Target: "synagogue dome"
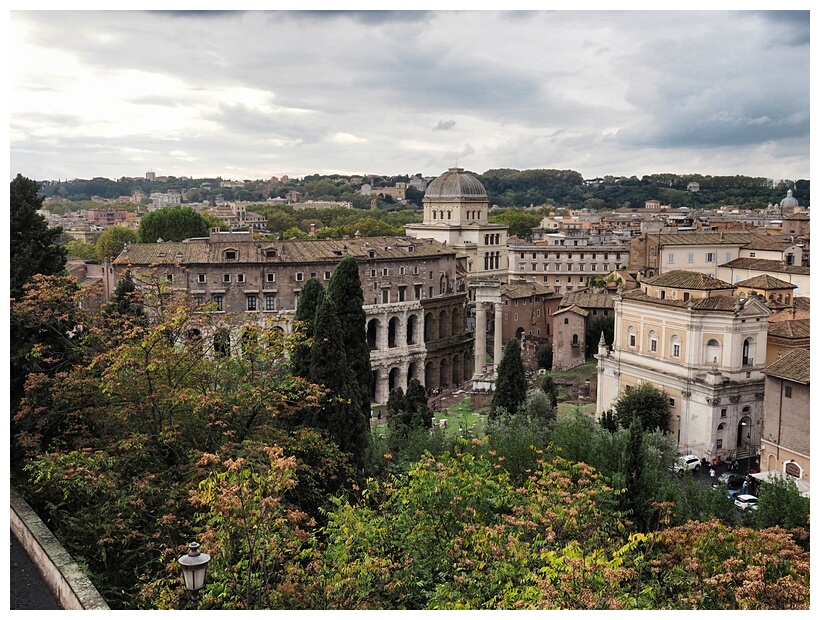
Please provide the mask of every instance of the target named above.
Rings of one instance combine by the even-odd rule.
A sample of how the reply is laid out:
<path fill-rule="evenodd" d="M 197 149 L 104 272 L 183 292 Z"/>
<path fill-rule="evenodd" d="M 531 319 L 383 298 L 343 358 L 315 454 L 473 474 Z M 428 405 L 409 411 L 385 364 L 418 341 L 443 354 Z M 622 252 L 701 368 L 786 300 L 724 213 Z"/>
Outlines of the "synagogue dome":
<path fill-rule="evenodd" d="M 451 200 L 456 199 L 487 200 L 487 194 L 481 182 L 469 173 L 465 173 L 463 168 L 454 167 L 445 172 L 430 183 L 425 192 L 424 199 L 429 200 Z"/>

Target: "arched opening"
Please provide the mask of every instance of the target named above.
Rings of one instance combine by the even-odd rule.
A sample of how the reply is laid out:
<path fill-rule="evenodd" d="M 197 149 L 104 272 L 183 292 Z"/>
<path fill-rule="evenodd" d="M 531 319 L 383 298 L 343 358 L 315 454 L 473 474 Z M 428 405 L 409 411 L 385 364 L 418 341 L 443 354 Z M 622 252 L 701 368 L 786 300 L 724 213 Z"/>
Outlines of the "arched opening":
<path fill-rule="evenodd" d="M 439 386 L 436 380 L 436 368 L 434 362 L 428 362 L 425 366 L 425 386 L 428 388 L 434 388 Z"/>
<path fill-rule="evenodd" d="M 390 392 L 397 387 L 399 387 L 398 383 L 399 381 L 399 368 L 393 368 L 389 371 L 388 380 L 388 388 Z"/>
<path fill-rule="evenodd" d="M 424 343 L 430 342 L 433 338 L 433 322 L 434 318 L 432 313 L 427 313 L 424 318 Z"/>
<path fill-rule="evenodd" d="M 458 355 L 454 355 L 452 365 L 453 366 L 452 383 L 457 385 L 461 382 L 463 375 L 463 371 L 462 358 Z"/>
<path fill-rule="evenodd" d="M 388 348 L 395 348 L 397 345 L 397 339 L 398 325 L 399 321 L 397 317 L 394 317 L 389 320 L 388 327 Z"/>
<path fill-rule="evenodd" d="M 228 330 L 223 329 L 216 332 L 213 338 L 213 343 L 215 355 L 219 357 L 225 357 L 229 356 L 231 347 L 230 342 L 230 335 Z"/>
<path fill-rule="evenodd" d="M 417 374 L 417 366 L 416 362 L 410 362 L 408 366 L 407 377 L 408 385 L 410 381 L 415 378 L 418 379 Z"/>
<path fill-rule="evenodd" d="M 754 365 L 754 342 L 752 338 L 747 338 L 743 340 L 742 351 L 742 366 L 750 366 Z"/>
<path fill-rule="evenodd" d="M 439 387 L 445 388 L 450 385 L 451 372 L 449 359 L 445 358 L 441 360 L 439 379 Z"/>
<path fill-rule="evenodd" d="M 747 406 L 742 409 L 741 416 L 737 429 L 736 443 L 737 451 L 750 455 L 751 453 L 751 432 L 752 428 L 751 411 L 750 407 Z"/>
<path fill-rule="evenodd" d="M 718 340 L 714 339 L 709 339 L 706 344 L 704 359 L 705 364 L 721 365 L 721 359 L 720 344 Z"/>
<path fill-rule="evenodd" d="M 451 318 L 451 329 L 450 331 L 451 335 L 456 335 L 461 331 L 460 320 L 461 316 L 461 312 L 459 308 L 452 309 Z"/>
<path fill-rule="evenodd" d="M 376 319 L 371 319 L 367 325 L 367 340 L 368 346 L 371 351 L 378 349 L 378 335 L 379 321 Z"/>
<path fill-rule="evenodd" d="M 442 339 L 446 338 L 450 335 L 447 332 L 448 325 L 449 323 L 446 310 L 442 310 L 439 315 L 439 338 Z"/>
<path fill-rule="evenodd" d="M 408 345 L 415 344 L 416 340 L 417 319 L 416 315 L 412 314 L 408 316 L 407 323 L 407 327 L 406 342 Z"/>
<path fill-rule="evenodd" d="M 515 336 L 519 341 L 522 340 L 525 331 L 523 327 L 518 327 L 520 328 L 517 328 Z"/>

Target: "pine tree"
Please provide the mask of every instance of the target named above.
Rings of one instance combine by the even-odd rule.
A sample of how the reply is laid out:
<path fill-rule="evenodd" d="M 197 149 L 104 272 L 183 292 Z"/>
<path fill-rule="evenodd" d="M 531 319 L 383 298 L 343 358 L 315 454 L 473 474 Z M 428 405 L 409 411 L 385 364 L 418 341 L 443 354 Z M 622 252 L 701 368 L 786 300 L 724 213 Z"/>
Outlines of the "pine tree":
<path fill-rule="evenodd" d="M 362 418 L 359 397 L 360 391 L 346 353 L 346 348 L 342 338 L 343 329 L 333 299 L 326 295 L 316 313 L 310 357 L 310 367 L 308 378 L 311 382 L 324 386 L 330 391 L 325 398 L 320 411 L 312 421 L 312 425 L 327 431 L 343 451 L 352 454 L 357 467 L 362 468 L 369 446 L 370 439 L 369 418 Z"/>
<path fill-rule="evenodd" d="M 62 232 L 62 228 L 49 228 L 46 221 L 37 211 L 42 208 L 43 199 L 39 194 L 39 188 L 37 182 L 18 174 L 10 185 L 10 297 L 18 299 L 23 295 L 23 287 L 34 274 L 57 275 L 64 270 L 66 259 L 66 248 L 58 243 Z"/>
<path fill-rule="evenodd" d="M 313 337 L 316 313 L 324 298 L 325 292 L 321 282 L 315 278 L 310 278 L 302 288 L 300 292 L 294 317 L 296 328 L 305 340 L 296 344 L 291 355 L 291 362 L 294 375 L 306 378 L 310 371 L 311 357 L 309 340 Z"/>
<path fill-rule="evenodd" d="M 512 338 L 505 345 L 501 361 L 498 368 L 495 389 L 491 406 L 490 416 L 495 417 L 504 411 L 510 414 L 517 413 L 526 400 L 527 385 L 525 373 L 520 351 L 520 343 L 518 339 Z"/>
<path fill-rule="evenodd" d="M 104 311 L 110 315 L 117 314 L 131 318 L 137 324 L 147 326 L 147 320 L 145 316 L 143 305 L 136 298 L 136 287 L 130 270 L 126 270 L 120 278 Z"/>
<path fill-rule="evenodd" d="M 326 293 L 334 302 L 341 325 L 343 341 L 349 367 L 353 371 L 359 392 L 359 406 L 363 422 L 369 427 L 371 396 L 374 390 L 374 382 L 370 360 L 370 353 L 366 335 L 366 314 L 363 307 L 364 299 L 357 262 L 355 258 L 349 256 L 342 259 L 333 272 Z"/>

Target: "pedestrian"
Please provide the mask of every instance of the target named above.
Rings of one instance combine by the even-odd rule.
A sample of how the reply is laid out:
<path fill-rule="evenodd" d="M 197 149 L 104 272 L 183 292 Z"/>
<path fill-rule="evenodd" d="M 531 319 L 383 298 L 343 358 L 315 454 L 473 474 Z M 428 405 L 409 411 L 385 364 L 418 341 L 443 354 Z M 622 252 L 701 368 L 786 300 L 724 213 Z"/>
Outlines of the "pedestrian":
<path fill-rule="evenodd" d="M 716 472 L 714 468 L 710 468 L 709 472 L 710 478 L 712 478 L 713 481 L 716 475 Z"/>

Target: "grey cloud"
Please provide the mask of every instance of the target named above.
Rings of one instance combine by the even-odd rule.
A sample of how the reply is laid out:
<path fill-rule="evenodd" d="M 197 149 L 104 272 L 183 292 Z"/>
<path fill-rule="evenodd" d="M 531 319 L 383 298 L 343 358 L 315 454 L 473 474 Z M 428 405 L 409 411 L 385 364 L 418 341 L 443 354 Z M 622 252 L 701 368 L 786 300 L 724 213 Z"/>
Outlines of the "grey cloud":
<path fill-rule="evenodd" d="M 433 130 L 435 131 L 442 130 L 447 130 L 451 129 L 456 125 L 456 121 L 452 120 L 445 121 L 439 121 Z"/>

